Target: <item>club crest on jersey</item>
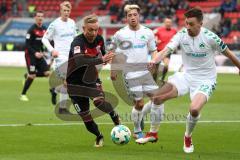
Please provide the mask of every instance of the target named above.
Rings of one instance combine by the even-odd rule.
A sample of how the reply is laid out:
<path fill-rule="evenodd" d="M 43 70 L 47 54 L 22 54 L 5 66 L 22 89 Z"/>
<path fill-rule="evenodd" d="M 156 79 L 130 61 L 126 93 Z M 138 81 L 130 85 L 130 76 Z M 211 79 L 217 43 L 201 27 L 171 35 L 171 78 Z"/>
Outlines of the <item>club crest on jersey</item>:
<path fill-rule="evenodd" d="M 204 43 L 200 43 L 199 45 L 199 49 L 200 47 L 201 49 L 205 48 L 205 44 Z"/>
<path fill-rule="evenodd" d="M 80 46 L 75 46 L 74 49 L 74 54 L 80 53 L 81 51 L 81 50 Z"/>
<path fill-rule="evenodd" d="M 142 40 L 146 40 L 146 38 L 143 34 L 140 38 Z"/>

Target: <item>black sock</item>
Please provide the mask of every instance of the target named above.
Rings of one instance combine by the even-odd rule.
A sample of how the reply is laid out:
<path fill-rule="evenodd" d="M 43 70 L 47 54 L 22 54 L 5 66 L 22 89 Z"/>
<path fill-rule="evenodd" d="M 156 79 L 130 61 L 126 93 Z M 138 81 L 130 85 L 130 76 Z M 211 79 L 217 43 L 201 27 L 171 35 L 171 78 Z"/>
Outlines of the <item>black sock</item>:
<path fill-rule="evenodd" d="M 152 74 L 154 81 L 155 79 L 155 83 L 157 81 L 158 73 L 156 71 L 154 74 L 153 72 L 153 76 Z"/>
<path fill-rule="evenodd" d="M 54 88 L 50 88 L 49 90 L 51 93 L 52 94 L 57 94 L 55 91 L 55 86 Z"/>
<path fill-rule="evenodd" d="M 95 106 L 100 110 L 104 112 L 109 114 L 111 118 L 115 125 L 119 125 L 120 123 L 118 114 L 115 112 L 112 106 L 109 102 L 107 102 L 103 99 L 98 99 L 100 100 L 95 100 L 94 103 Z"/>
<path fill-rule="evenodd" d="M 84 122 L 85 125 L 88 131 L 97 136 L 97 137 L 101 134 L 96 123 L 92 120 L 93 121 Z"/>
<path fill-rule="evenodd" d="M 119 115 L 118 116 L 117 112 L 113 111 L 109 113 L 110 116 L 115 125 L 119 125 L 120 124 Z"/>
<path fill-rule="evenodd" d="M 27 78 L 25 82 L 24 87 L 22 91 L 22 95 L 25 95 L 27 91 L 31 85 L 33 81 L 33 79 L 29 78 Z"/>
<path fill-rule="evenodd" d="M 163 72 L 161 80 L 164 81 L 164 80 L 166 76 L 168 71 L 168 67 L 165 67 L 164 65 Z"/>

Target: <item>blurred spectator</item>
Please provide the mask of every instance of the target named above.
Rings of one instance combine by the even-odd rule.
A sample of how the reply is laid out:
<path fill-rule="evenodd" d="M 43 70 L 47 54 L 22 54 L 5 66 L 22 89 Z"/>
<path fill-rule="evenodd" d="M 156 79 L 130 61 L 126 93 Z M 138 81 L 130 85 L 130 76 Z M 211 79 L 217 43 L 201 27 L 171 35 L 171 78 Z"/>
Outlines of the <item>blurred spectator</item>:
<path fill-rule="evenodd" d="M 109 14 L 111 15 L 115 15 L 119 12 L 119 8 L 116 3 L 113 3 L 109 8 Z"/>
<path fill-rule="evenodd" d="M 11 8 L 12 14 L 13 16 L 17 16 L 18 14 L 18 4 L 16 0 L 12 0 Z"/>
<path fill-rule="evenodd" d="M 180 1 L 179 4 L 178 9 L 182 9 L 186 10 L 190 9 L 189 4 L 188 6 L 188 2 L 184 1 Z"/>
<path fill-rule="evenodd" d="M 180 1 L 178 0 L 170 0 L 170 7 L 172 12 L 175 13 L 176 9 L 177 11 L 179 6 Z"/>
<path fill-rule="evenodd" d="M 110 0 L 102 0 L 100 5 L 98 9 L 101 10 L 106 10 L 107 8 L 107 6 Z"/>
<path fill-rule="evenodd" d="M 236 31 L 240 31 L 240 19 L 238 19 L 236 24 L 232 26 L 232 30 Z"/>
<path fill-rule="evenodd" d="M 219 10 L 223 18 L 225 12 L 233 12 L 238 10 L 236 10 L 237 4 L 237 0 L 223 0 L 221 6 L 220 5 L 220 10 Z"/>
<path fill-rule="evenodd" d="M 206 0 L 189 0 L 187 1 L 193 2 L 197 2 L 202 1 L 200 2 L 204 1 L 208 1 Z"/>
<path fill-rule="evenodd" d="M 226 36 L 230 33 L 231 29 L 231 24 L 232 26 L 231 21 L 231 20 L 227 18 L 228 19 L 222 19 L 220 23 L 220 25 L 222 28 L 221 27 L 221 32 L 220 37 L 228 37 Z"/>
<path fill-rule="evenodd" d="M 6 46 L 6 50 L 9 51 L 13 51 L 14 49 L 14 44 L 12 43 L 7 43 Z"/>
<path fill-rule="evenodd" d="M 176 10 L 183 9 L 188 9 L 189 7 L 187 2 L 185 1 L 187 0 L 123 0 L 122 3 L 121 7 L 118 11 L 118 19 L 116 19 L 120 22 L 123 21 L 124 16 L 123 11 L 123 7 L 127 4 L 134 4 L 132 3 L 138 4 L 141 8 L 141 13 L 140 22 L 142 23 L 161 22 L 163 21 L 163 19 L 169 16 L 173 17 L 173 20 L 176 24 Z"/>
<path fill-rule="evenodd" d="M 1 13 L 0 17 L 1 15 L 1 17 L 6 15 L 7 11 L 7 7 L 6 0 L 3 0 L 0 7 Z"/>
<path fill-rule="evenodd" d="M 240 37 L 238 36 L 233 36 L 232 39 L 233 39 L 233 43 L 229 44 L 228 43 L 228 47 L 234 50 L 240 50 L 240 44 L 239 46 L 240 42 Z"/>
<path fill-rule="evenodd" d="M 28 8 L 28 12 L 30 17 L 33 17 L 35 13 L 36 7 L 34 4 L 29 4 Z"/>
<path fill-rule="evenodd" d="M 219 25 L 214 25 L 212 29 L 212 31 L 220 37 L 221 37 L 221 29 Z"/>

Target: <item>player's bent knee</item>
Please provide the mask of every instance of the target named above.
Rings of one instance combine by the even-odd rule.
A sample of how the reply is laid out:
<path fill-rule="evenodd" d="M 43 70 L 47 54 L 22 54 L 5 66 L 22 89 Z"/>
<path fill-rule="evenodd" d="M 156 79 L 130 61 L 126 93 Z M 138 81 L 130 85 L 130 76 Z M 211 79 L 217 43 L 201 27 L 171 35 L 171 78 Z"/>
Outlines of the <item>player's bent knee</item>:
<path fill-rule="evenodd" d="M 198 117 L 199 113 L 200 112 L 196 109 L 190 109 L 190 113 L 192 116 L 193 117 Z"/>
<path fill-rule="evenodd" d="M 104 98 L 102 97 L 97 97 L 93 99 L 93 102 L 95 106 L 102 105 L 100 104 L 104 103 Z"/>
<path fill-rule="evenodd" d="M 44 71 L 44 76 L 47 77 L 51 76 L 50 75 L 50 71 L 46 71 L 45 73 Z"/>
<path fill-rule="evenodd" d="M 30 74 L 29 73 L 28 78 L 32 79 L 35 79 L 36 75 L 37 74 Z"/>
<path fill-rule="evenodd" d="M 159 105 L 163 103 L 164 102 L 163 99 L 162 99 L 159 97 L 155 98 L 153 98 L 153 103 L 157 105 Z"/>
<path fill-rule="evenodd" d="M 140 100 L 135 100 L 135 109 L 141 111 L 144 106 L 144 100 L 142 99 Z"/>

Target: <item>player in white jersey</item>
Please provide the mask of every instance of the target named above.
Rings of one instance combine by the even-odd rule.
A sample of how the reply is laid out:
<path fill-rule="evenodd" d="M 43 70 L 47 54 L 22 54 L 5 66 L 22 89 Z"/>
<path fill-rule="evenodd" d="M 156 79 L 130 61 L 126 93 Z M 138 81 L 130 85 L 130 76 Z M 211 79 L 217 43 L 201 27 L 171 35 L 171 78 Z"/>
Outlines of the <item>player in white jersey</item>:
<path fill-rule="evenodd" d="M 132 119 L 134 123 L 134 134 L 136 139 L 144 137 L 140 124 L 143 117 L 143 113 L 142 110 L 144 105 L 143 97 L 145 93 L 150 98 L 153 91 L 158 89 L 158 87 L 153 79 L 153 78 L 147 67 L 148 62 L 148 58 L 149 52 L 153 55 L 157 53 L 156 48 L 155 40 L 153 32 L 148 28 L 140 25 L 139 20 L 140 14 L 139 16 L 140 10 L 139 6 L 135 5 L 126 5 L 124 9 L 128 25 L 116 32 L 113 38 L 113 42 L 118 46 L 123 46 L 116 49 L 116 60 L 119 54 L 126 56 L 126 62 L 123 69 L 123 76 L 127 90 L 134 102 L 134 106 L 132 110 Z M 151 112 L 152 120 L 150 132 L 146 135 L 152 138 L 152 142 L 157 142 L 158 138 L 157 134 L 161 118 L 164 108 L 163 104 L 159 105 L 152 104 Z M 112 70 L 111 75 L 112 80 L 115 80 L 117 76 L 113 66 Z M 114 66 L 114 59 L 112 64 Z"/>
<path fill-rule="evenodd" d="M 180 46 L 182 50 L 182 56 L 184 68 L 184 73 L 176 73 L 169 77 L 168 81 L 158 92 L 154 97 L 154 103 L 160 104 L 164 102 L 169 99 L 175 98 L 186 94 L 190 92 L 191 103 L 189 107 L 189 113 L 186 120 L 186 129 L 184 137 L 184 145 L 183 150 L 187 153 L 192 153 L 194 149 L 191 136 L 194 128 L 196 124 L 200 117 L 200 112 L 204 105 L 208 100 L 216 86 L 216 80 L 217 76 L 214 56 L 216 52 L 222 53 L 226 56 L 240 69 L 240 63 L 236 56 L 228 48 L 220 38 L 215 34 L 202 26 L 203 14 L 201 10 L 197 8 L 193 8 L 185 13 L 186 20 L 185 18 L 186 27 L 180 31 L 175 35 L 164 49 L 154 58 L 150 64 L 154 64 Z M 145 143 L 149 141 L 146 139 L 141 139 L 140 142 Z"/>
<path fill-rule="evenodd" d="M 71 10 L 72 7 L 70 2 L 69 1 L 65 1 L 60 4 L 60 14 L 61 16 L 52 22 L 49 26 L 47 30 L 42 39 L 43 44 L 44 44 L 51 53 L 54 58 L 55 62 L 54 69 L 56 75 L 65 81 L 67 69 L 67 64 L 70 47 L 71 43 L 76 35 L 77 35 L 75 21 L 69 18 L 69 17 Z M 68 98 L 65 85 L 59 88 L 60 92 L 60 104 L 59 113 L 68 113 L 65 102 Z M 52 102 L 54 103 L 54 95 L 56 98 L 56 94 L 54 90 L 50 90 L 53 94 L 53 98 Z M 54 48 L 50 43 L 50 41 L 54 41 Z"/>

